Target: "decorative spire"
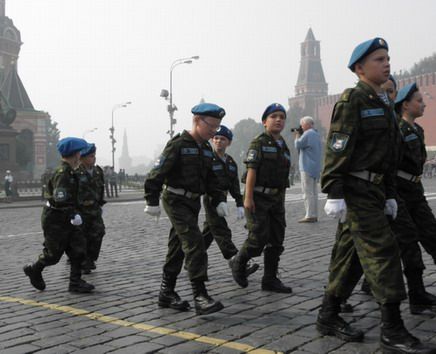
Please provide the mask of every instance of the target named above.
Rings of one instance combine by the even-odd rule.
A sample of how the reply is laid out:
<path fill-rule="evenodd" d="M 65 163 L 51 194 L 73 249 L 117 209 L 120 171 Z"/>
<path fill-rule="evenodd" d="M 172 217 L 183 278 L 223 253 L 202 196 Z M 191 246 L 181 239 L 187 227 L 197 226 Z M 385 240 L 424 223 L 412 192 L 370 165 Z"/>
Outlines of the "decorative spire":
<path fill-rule="evenodd" d="M 124 129 L 122 151 L 121 155 L 119 159 L 119 164 L 120 168 L 128 170 L 131 168 L 132 164 L 132 160 L 130 156 L 129 155 L 128 145 L 126 129 Z"/>

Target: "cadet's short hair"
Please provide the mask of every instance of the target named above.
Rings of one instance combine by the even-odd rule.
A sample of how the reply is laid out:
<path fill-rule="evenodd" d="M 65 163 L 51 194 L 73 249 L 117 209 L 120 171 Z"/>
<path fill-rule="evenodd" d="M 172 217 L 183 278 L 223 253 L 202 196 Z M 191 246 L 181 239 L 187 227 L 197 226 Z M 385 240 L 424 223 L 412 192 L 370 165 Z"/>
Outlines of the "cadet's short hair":
<path fill-rule="evenodd" d="M 313 118 L 309 116 L 305 116 L 300 119 L 300 124 L 303 123 L 310 124 L 312 127 L 314 124 L 314 120 Z"/>

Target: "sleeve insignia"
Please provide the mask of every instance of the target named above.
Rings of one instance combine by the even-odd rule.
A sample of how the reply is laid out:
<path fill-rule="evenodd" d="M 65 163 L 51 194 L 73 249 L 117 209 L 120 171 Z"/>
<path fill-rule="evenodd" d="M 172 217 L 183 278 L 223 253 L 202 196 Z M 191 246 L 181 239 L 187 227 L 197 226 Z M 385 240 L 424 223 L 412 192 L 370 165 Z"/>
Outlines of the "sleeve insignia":
<path fill-rule="evenodd" d="M 331 141 L 329 145 L 330 149 L 335 152 L 339 152 L 344 151 L 349 140 L 349 135 L 341 133 L 333 133 L 331 139 Z"/>
<path fill-rule="evenodd" d="M 252 162 L 257 160 L 257 150 L 251 149 L 250 149 L 247 154 L 247 158 L 246 161 L 248 162 Z"/>

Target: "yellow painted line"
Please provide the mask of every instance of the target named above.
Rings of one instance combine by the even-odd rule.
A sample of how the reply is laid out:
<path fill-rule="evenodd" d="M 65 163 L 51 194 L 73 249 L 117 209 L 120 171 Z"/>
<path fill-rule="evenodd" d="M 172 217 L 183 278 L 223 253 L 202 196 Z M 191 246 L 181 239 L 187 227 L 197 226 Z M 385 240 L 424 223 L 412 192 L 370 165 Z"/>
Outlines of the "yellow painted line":
<path fill-rule="evenodd" d="M 108 323 L 124 327 L 129 327 L 134 328 L 140 331 L 150 332 L 165 335 L 173 336 L 184 339 L 198 342 L 215 346 L 220 346 L 245 352 L 255 354 L 283 354 L 279 352 L 253 347 L 247 344 L 237 342 L 233 342 L 217 338 L 210 337 L 184 331 L 180 331 L 172 329 L 150 325 L 143 323 L 137 323 L 124 320 L 111 316 L 107 316 L 97 312 L 92 312 L 68 306 L 60 305 L 20 298 L 5 296 L 0 296 L 0 302 L 17 303 L 32 306 L 45 308 L 51 310 L 58 311 L 76 316 L 84 317 L 101 322 Z"/>

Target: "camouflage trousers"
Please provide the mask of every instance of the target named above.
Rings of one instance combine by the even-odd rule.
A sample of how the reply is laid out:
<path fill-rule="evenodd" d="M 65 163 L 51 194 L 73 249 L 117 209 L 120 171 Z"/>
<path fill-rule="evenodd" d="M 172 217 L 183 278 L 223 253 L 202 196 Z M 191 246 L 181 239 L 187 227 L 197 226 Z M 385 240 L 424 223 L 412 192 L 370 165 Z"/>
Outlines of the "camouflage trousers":
<path fill-rule="evenodd" d="M 347 218 L 344 224 L 339 223 L 336 235 L 336 240 L 332 252 L 329 270 L 329 279 L 326 292 L 337 297 L 347 299 L 351 294 L 363 272 L 377 301 L 382 304 L 399 302 L 406 298 L 400 258 L 400 252 L 391 230 L 387 219 L 384 213 L 385 199 L 384 191 L 381 187 L 363 180 L 354 179 L 349 183 L 345 184 L 344 189 L 345 200 L 347 207 Z"/>
<path fill-rule="evenodd" d="M 39 260 L 46 266 L 57 264 L 65 252 L 72 263 L 80 263 L 85 259 L 86 251 L 86 241 L 80 226 L 72 226 L 70 222 L 71 214 L 55 210 L 48 207 L 44 207 L 41 219 L 44 236 L 43 253 L 39 256 Z"/>
<path fill-rule="evenodd" d="M 436 219 L 424 195 L 423 188 L 415 188 L 417 187 L 409 189 L 408 193 L 403 192 L 400 188 L 398 192 L 400 196 L 404 201 L 406 210 L 407 210 L 409 223 L 413 226 L 413 231 L 417 234 L 417 238 L 427 253 L 432 256 L 434 262 L 436 265 Z M 401 226 L 406 227 L 404 222 Z M 400 226 L 399 231 L 401 232 Z"/>
<path fill-rule="evenodd" d="M 206 214 L 206 219 L 204 223 L 202 234 L 203 234 L 204 241 L 206 250 L 209 248 L 214 239 L 218 246 L 225 259 L 229 259 L 237 254 L 238 250 L 232 241 L 232 233 L 228 226 L 225 218 L 217 215 L 216 208 L 211 205 L 210 197 L 206 195 L 203 198 L 203 204 Z"/>
<path fill-rule="evenodd" d="M 285 192 L 284 190 L 275 195 L 266 194 L 258 192 L 254 192 L 255 213 L 246 212 L 246 227 L 249 232 L 248 237 L 241 248 L 241 253 L 250 258 L 260 256 L 262 252 L 265 248 L 269 248 L 274 253 L 280 255 L 284 250 L 283 245 L 286 225 L 285 216 L 285 209 L 284 204 Z"/>
<path fill-rule="evenodd" d="M 424 270 L 425 266 L 423 262 L 421 250 L 418 244 L 419 236 L 419 232 L 418 228 L 410 214 L 406 204 L 402 198 L 397 197 L 398 210 L 396 219 L 390 222 L 390 225 L 400 250 L 400 256 L 403 264 L 404 272 L 406 275 L 415 273 Z M 435 247 L 436 245 L 436 238 L 435 240 Z"/>
<path fill-rule="evenodd" d="M 95 207 L 99 209 L 94 209 L 92 213 L 84 212 L 81 214 L 83 219 L 82 231 L 83 231 L 86 241 L 86 251 L 88 260 L 96 261 L 98 259 L 102 245 L 103 237 L 105 234 L 105 226 L 102 217 L 102 211 L 101 207 Z"/>
<path fill-rule="evenodd" d="M 184 261 L 188 274 L 190 281 L 196 280 L 207 281 L 207 269 L 208 261 L 203 236 L 198 225 L 198 215 L 201 207 L 200 198 L 192 199 L 182 196 L 176 195 L 164 190 L 162 197 L 162 203 L 172 225 L 169 235 L 167 257 L 163 269 L 164 273 L 170 276 L 177 277 L 181 271 Z"/>

